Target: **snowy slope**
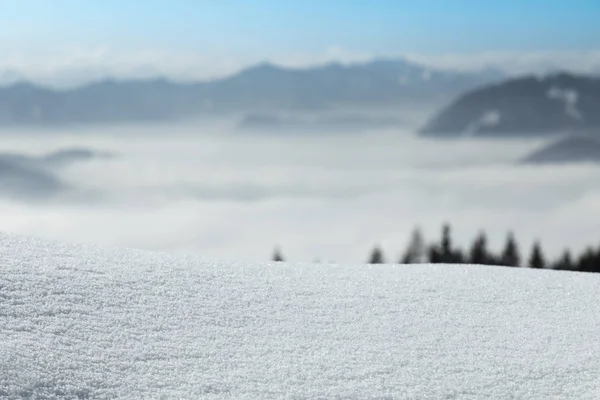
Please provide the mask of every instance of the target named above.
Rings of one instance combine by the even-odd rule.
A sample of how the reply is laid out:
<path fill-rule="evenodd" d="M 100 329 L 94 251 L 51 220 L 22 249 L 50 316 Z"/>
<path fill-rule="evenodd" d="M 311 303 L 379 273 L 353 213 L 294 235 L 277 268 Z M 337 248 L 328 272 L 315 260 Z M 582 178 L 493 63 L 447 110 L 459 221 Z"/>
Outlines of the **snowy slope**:
<path fill-rule="evenodd" d="M 456 398 L 467 399 L 550 398 L 589 399 L 600 398 L 600 275 L 471 266 L 334 266 L 218 263 L 189 257 L 134 251 L 70 246 L 19 237 L 0 236 L 0 398 L 198 399 L 227 398 Z"/>

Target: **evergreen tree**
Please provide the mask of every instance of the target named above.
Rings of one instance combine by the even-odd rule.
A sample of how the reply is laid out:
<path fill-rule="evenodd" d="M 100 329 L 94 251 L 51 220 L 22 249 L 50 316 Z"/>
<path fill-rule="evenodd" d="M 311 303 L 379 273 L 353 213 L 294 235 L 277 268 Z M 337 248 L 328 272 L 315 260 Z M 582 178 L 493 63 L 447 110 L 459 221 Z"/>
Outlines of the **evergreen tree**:
<path fill-rule="evenodd" d="M 491 258 L 487 250 L 487 239 L 485 233 L 480 232 L 474 241 L 471 247 L 469 254 L 469 262 L 473 264 L 488 265 L 491 263 Z"/>
<path fill-rule="evenodd" d="M 276 247 L 272 257 L 272 261 L 277 262 L 281 262 L 285 261 L 283 256 L 281 252 L 279 247 Z"/>
<path fill-rule="evenodd" d="M 512 232 L 509 232 L 504 249 L 500 257 L 500 264 L 504 266 L 519 267 L 521 263 L 520 256 L 517 243 Z"/>
<path fill-rule="evenodd" d="M 530 268 L 541 269 L 545 268 L 545 261 L 541 247 L 539 241 L 536 241 L 533 246 L 533 247 L 529 260 L 528 265 Z"/>
<path fill-rule="evenodd" d="M 415 228 L 412 233 L 411 238 L 406 251 L 401 260 L 400 263 L 404 264 L 408 264 L 423 263 L 425 256 L 425 245 L 424 241 L 423 236 L 419 228 Z"/>
<path fill-rule="evenodd" d="M 581 254 L 578 260 L 576 268 L 578 271 L 587 272 L 600 272 L 599 264 L 600 262 L 600 256 L 599 252 L 590 247 Z"/>
<path fill-rule="evenodd" d="M 600 249 L 597 249 L 595 252 L 595 256 L 593 266 L 591 272 L 596 272 L 596 273 L 600 272 Z"/>
<path fill-rule="evenodd" d="M 568 249 L 563 252 L 563 253 L 559 260 L 553 264 L 552 268 L 558 270 L 572 270 L 574 269 L 574 265 L 572 260 L 570 251 Z"/>
<path fill-rule="evenodd" d="M 464 252 L 460 249 L 456 249 L 452 251 L 451 256 L 451 263 L 460 264 L 466 263 L 465 262 L 467 258 L 463 253 Z"/>
<path fill-rule="evenodd" d="M 438 245 L 430 245 L 427 251 L 427 254 L 428 262 L 433 264 L 438 263 L 442 263 L 442 255 Z"/>
<path fill-rule="evenodd" d="M 452 250 L 451 229 L 449 224 L 445 223 L 442 228 L 441 251 L 441 262 L 446 263 L 453 263 Z"/>
<path fill-rule="evenodd" d="M 465 262 L 465 257 L 460 249 L 453 249 L 452 241 L 451 236 L 451 230 L 450 225 L 446 223 L 443 225 L 442 232 L 442 238 L 439 250 L 439 254 L 441 258 L 441 263 L 460 264 Z"/>
<path fill-rule="evenodd" d="M 430 263 L 447 263 L 451 264 L 455 263 L 459 264 L 464 262 L 465 257 L 460 249 L 453 249 L 452 244 L 450 224 L 444 224 L 442 230 L 442 236 L 440 244 L 435 244 L 429 247 L 427 253 L 428 259 Z"/>
<path fill-rule="evenodd" d="M 376 246 L 371 253 L 369 257 L 368 264 L 381 264 L 385 263 L 385 261 L 382 249 L 378 246 Z"/>

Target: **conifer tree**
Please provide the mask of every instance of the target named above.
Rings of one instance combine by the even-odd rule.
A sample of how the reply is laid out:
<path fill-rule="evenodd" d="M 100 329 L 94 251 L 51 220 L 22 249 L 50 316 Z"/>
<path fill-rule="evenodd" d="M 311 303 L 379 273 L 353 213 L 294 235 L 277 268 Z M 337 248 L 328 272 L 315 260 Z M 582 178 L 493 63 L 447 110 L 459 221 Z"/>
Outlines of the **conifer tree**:
<path fill-rule="evenodd" d="M 509 232 L 507 238 L 506 243 L 499 260 L 500 264 L 504 266 L 519 267 L 521 263 L 520 256 L 517 243 L 514 236 L 512 232 Z"/>
<path fill-rule="evenodd" d="M 283 256 L 279 247 L 276 247 L 273 254 L 272 259 L 272 261 L 277 262 L 281 262 L 285 261 Z"/>
<path fill-rule="evenodd" d="M 459 264 L 464 263 L 465 257 L 460 249 L 454 249 L 453 246 L 451 236 L 451 230 L 450 225 L 447 223 L 443 225 L 442 232 L 442 237 L 439 249 L 438 249 L 440 258 L 442 263 Z"/>
<path fill-rule="evenodd" d="M 442 226 L 441 252 L 441 258 L 443 263 L 449 263 L 453 262 L 452 258 L 452 249 L 451 230 L 450 225 L 446 223 Z"/>
<path fill-rule="evenodd" d="M 408 264 L 423 263 L 425 256 L 425 245 L 424 241 L 423 236 L 419 228 L 415 228 L 412 233 L 411 238 L 405 253 L 401 259 L 400 263 L 404 264 Z"/>
<path fill-rule="evenodd" d="M 529 260 L 528 265 L 530 268 L 541 269 L 545 268 L 545 261 L 541 247 L 539 241 L 536 241 L 533 246 L 533 247 Z"/>
<path fill-rule="evenodd" d="M 382 249 L 378 246 L 376 246 L 372 251 L 370 255 L 368 260 L 368 264 L 381 264 L 385 263 L 385 261 Z"/>
<path fill-rule="evenodd" d="M 600 269 L 597 268 L 598 261 L 600 257 L 597 251 L 590 247 L 589 247 L 579 256 L 576 268 L 578 271 L 587 272 L 600 272 Z"/>
<path fill-rule="evenodd" d="M 591 272 L 596 272 L 596 273 L 600 272 L 600 249 L 596 249 L 595 254 L 594 261 Z"/>
<path fill-rule="evenodd" d="M 558 261 L 554 263 L 552 267 L 553 269 L 562 270 L 572 270 L 574 269 L 574 265 L 572 259 L 570 251 L 568 249 L 563 252 L 562 256 L 558 259 Z"/>
<path fill-rule="evenodd" d="M 442 255 L 438 245 L 434 244 L 434 245 L 429 246 L 427 250 L 427 256 L 428 262 L 433 264 L 438 263 L 442 263 Z"/>
<path fill-rule="evenodd" d="M 442 228 L 442 237 L 440 243 L 429 246 L 427 253 L 428 259 L 430 263 L 464 263 L 465 257 L 460 249 L 453 249 L 451 235 L 450 224 L 444 224 Z"/>
<path fill-rule="evenodd" d="M 467 258 L 463 253 L 464 252 L 460 249 L 456 249 L 452 251 L 451 256 L 451 263 L 460 264 L 466 263 L 465 262 Z"/>
<path fill-rule="evenodd" d="M 470 250 L 469 255 L 469 262 L 473 264 L 488 265 L 491 263 L 491 258 L 487 250 L 487 239 L 485 233 L 480 232 L 474 241 Z"/>

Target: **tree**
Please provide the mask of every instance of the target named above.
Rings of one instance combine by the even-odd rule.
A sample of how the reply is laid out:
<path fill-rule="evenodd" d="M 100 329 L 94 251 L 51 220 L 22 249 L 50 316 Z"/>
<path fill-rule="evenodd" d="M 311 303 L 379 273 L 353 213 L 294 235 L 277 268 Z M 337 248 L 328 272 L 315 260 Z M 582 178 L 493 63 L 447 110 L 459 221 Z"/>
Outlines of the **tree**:
<path fill-rule="evenodd" d="M 519 267 L 521 263 L 520 256 L 517 243 L 514 236 L 512 232 L 508 232 L 507 238 L 505 246 L 500 258 L 500 264 L 504 266 Z"/>
<path fill-rule="evenodd" d="M 425 256 L 425 245 L 424 241 L 423 236 L 419 228 L 415 228 L 413 231 L 406 251 L 402 258 L 400 263 L 404 264 L 408 264 L 423 263 Z"/>
<path fill-rule="evenodd" d="M 453 249 L 451 235 L 451 230 L 450 225 L 447 223 L 443 225 L 442 232 L 442 238 L 440 248 L 439 248 L 441 260 L 442 263 L 459 264 L 464 263 L 465 257 L 460 249 Z"/>
<path fill-rule="evenodd" d="M 597 251 L 590 247 L 581 254 L 578 260 L 577 265 L 577 270 L 585 272 L 600 272 L 599 263 L 600 265 L 600 252 Z"/>
<path fill-rule="evenodd" d="M 283 256 L 279 247 L 276 247 L 273 254 L 272 259 L 275 262 L 281 262 L 285 261 Z"/>
<path fill-rule="evenodd" d="M 432 245 L 428 247 L 427 254 L 428 262 L 433 264 L 438 263 L 442 263 L 442 255 L 438 245 Z"/>
<path fill-rule="evenodd" d="M 558 270 L 572 270 L 574 269 L 574 265 L 572 259 L 570 251 L 568 249 L 563 252 L 563 253 L 559 260 L 553 264 L 552 268 Z"/>
<path fill-rule="evenodd" d="M 452 251 L 451 256 L 451 261 L 449 262 L 456 264 L 461 264 L 465 263 L 466 257 L 463 253 L 461 249 L 456 249 Z"/>
<path fill-rule="evenodd" d="M 381 264 L 385 263 L 385 261 L 382 249 L 378 246 L 376 246 L 372 251 L 369 257 L 368 264 Z"/>
<path fill-rule="evenodd" d="M 452 249 L 451 230 L 450 225 L 446 223 L 443 225 L 442 229 L 441 252 L 442 262 L 451 263 L 452 261 Z"/>
<path fill-rule="evenodd" d="M 480 232 L 474 241 L 470 250 L 469 255 L 469 262 L 473 264 L 487 265 L 491 263 L 491 257 L 487 250 L 487 240 L 486 236 L 484 232 Z"/>
<path fill-rule="evenodd" d="M 447 263 L 452 264 L 456 263 L 458 264 L 463 263 L 465 258 L 460 249 L 453 249 L 452 245 L 450 224 L 444 224 L 442 228 L 442 236 L 440 244 L 435 244 L 429 247 L 427 252 L 428 258 L 430 263 Z"/>
<path fill-rule="evenodd" d="M 533 247 L 529 260 L 528 265 L 530 268 L 541 269 L 545 268 L 545 261 L 541 247 L 539 241 L 536 241 L 533 246 Z"/>

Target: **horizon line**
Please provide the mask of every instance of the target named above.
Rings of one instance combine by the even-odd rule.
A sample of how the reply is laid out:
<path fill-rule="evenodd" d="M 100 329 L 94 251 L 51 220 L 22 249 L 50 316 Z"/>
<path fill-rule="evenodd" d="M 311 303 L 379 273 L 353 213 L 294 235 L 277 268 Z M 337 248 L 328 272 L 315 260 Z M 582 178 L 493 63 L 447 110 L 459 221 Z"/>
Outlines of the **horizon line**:
<path fill-rule="evenodd" d="M 493 66 L 482 66 L 469 71 L 465 71 L 458 68 L 440 67 L 418 61 L 411 60 L 409 56 L 375 56 L 360 60 L 341 60 L 319 61 L 305 65 L 291 65 L 266 58 L 261 61 L 250 63 L 231 72 L 218 76 L 206 78 L 180 77 L 164 72 L 158 72 L 144 76 L 120 76 L 114 73 L 108 73 L 101 77 L 93 77 L 71 85 L 59 85 L 43 82 L 35 78 L 24 76 L 5 83 L 0 82 L 0 89 L 5 89 L 17 86 L 30 86 L 42 89 L 57 91 L 70 91 L 101 84 L 113 83 L 115 84 L 161 82 L 173 85 L 183 85 L 206 84 L 228 79 L 252 70 L 262 68 L 269 68 L 294 72 L 307 71 L 322 68 L 341 66 L 345 68 L 363 66 L 380 62 L 402 62 L 414 67 L 428 69 L 436 72 L 462 74 L 490 72 L 499 74 L 506 79 L 516 79 L 534 76 L 543 77 L 564 74 L 593 77 L 600 76 L 600 72 L 590 73 L 575 71 L 567 67 L 555 68 L 550 68 L 545 71 L 532 71 L 512 73 Z M 4 73 L 20 73 L 17 71 L 5 70 Z"/>

